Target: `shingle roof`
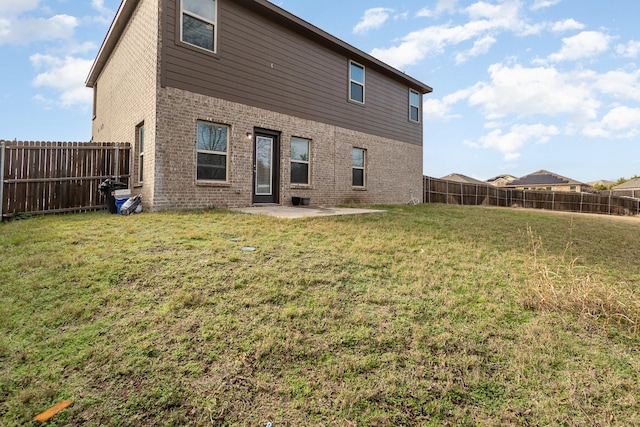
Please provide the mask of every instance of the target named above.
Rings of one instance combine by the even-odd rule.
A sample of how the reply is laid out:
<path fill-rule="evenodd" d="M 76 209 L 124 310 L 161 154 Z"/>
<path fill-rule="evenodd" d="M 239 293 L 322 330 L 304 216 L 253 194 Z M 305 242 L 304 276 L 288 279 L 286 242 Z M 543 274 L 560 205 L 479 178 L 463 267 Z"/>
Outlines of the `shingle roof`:
<path fill-rule="evenodd" d="M 507 186 L 528 186 L 545 185 L 547 186 L 552 185 L 587 185 L 583 183 L 545 170 L 541 170 L 530 174 L 508 183 Z"/>
<path fill-rule="evenodd" d="M 497 181 L 497 180 L 502 179 L 509 181 L 512 181 L 518 178 L 514 176 L 509 174 L 501 174 L 503 175 L 499 175 L 486 180 L 487 183 L 491 183 Z"/>
<path fill-rule="evenodd" d="M 465 175 L 456 173 L 455 173 L 447 175 L 439 179 L 457 182 L 461 183 L 480 184 L 486 185 L 486 182 L 481 181 Z"/>
<path fill-rule="evenodd" d="M 636 178 L 628 181 L 624 183 L 614 187 L 613 186 L 613 190 L 623 190 L 636 189 L 640 189 L 640 178 Z"/>

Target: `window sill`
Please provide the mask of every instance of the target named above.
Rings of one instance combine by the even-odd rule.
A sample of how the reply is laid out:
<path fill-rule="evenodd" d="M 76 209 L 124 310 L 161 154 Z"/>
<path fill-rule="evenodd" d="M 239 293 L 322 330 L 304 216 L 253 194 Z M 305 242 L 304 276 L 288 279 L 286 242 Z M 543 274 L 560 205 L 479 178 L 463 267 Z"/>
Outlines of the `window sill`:
<path fill-rule="evenodd" d="M 355 191 L 367 191 L 367 187 L 364 187 L 352 186 L 352 190 Z"/>
<path fill-rule="evenodd" d="M 220 54 L 216 51 L 212 51 L 205 48 L 200 47 L 181 40 L 176 40 L 175 45 L 206 56 L 212 58 L 216 59 L 220 59 Z"/>
<path fill-rule="evenodd" d="M 196 186 L 203 187 L 231 187 L 231 183 L 230 182 L 216 181 L 196 181 Z"/>
<path fill-rule="evenodd" d="M 313 188 L 313 186 L 308 184 L 291 184 L 291 189 L 301 189 L 312 190 Z"/>
<path fill-rule="evenodd" d="M 365 106 L 365 102 L 361 102 L 348 98 L 347 101 L 350 104 L 362 107 L 364 108 Z"/>

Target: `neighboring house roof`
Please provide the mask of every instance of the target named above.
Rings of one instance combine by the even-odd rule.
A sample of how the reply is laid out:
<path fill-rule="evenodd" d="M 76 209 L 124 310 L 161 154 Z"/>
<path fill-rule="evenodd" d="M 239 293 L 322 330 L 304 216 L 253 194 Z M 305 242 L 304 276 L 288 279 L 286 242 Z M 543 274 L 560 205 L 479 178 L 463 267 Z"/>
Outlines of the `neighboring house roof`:
<path fill-rule="evenodd" d="M 487 183 L 492 183 L 496 181 L 501 180 L 507 181 L 509 182 L 517 179 L 518 178 L 514 176 L 509 174 L 501 174 L 503 175 L 499 175 L 486 180 Z"/>
<path fill-rule="evenodd" d="M 614 184 L 615 184 L 615 182 L 607 180 L 600 180 L 596 181 L 586 183 L 594 187 L 597 186 L 602 186 L 609 187 Z"/>
<path fill-rule="evenodd" d="M 364 62 L 368 65 L 373 66 L 381 72 L 395 79 L 406 83 L 415 89 L 419 89 L 424 93 L 432 92 L 432 88 L 366 53 L 333 36 L 266 0 L 232 0 L 236 3 L 257 10 L 264 16 L 326 46 L 335 51 L 340 52 L 353 59 Z M 87 87 L 93 87 L 110 56 L 117 44 L 140 0 L 122 0 L 121 4 L 89 73 L 85 83 Z"/>
<path fill-rule="evenodd" d="M 486 185 L 486 182 L 481 181 L 465 175 L 456 173 L 455 173 L 447 175 L 439 179 L 462 183 L 477 184 L 481 184 Z"/>
<path fill-rule="evenodd" d="M 508 187 L 521 186 L 536 186 L 573 185 L 579 185 L 583 186 L 587 184 L 545 170 L 541 170 L 525 176 L 524 176 L 507 184 Z"/>
<path fill-rule="evenodd" d="M 640 189 L 640 178 L 636 178 L 628 181 L 624 183 L 617 186 L 613 187 L 613 190 L 635 190 Z"/>

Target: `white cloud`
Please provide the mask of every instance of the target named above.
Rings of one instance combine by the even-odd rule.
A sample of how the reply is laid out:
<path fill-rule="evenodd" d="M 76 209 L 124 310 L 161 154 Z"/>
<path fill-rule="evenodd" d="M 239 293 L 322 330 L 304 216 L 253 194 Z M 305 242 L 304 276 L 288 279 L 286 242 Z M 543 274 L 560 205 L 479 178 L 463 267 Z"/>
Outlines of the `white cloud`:
<path fill-rule="evenodd" d="M 564 74 L 559 72 L 554 68 L 525 68 L 519 65 L 512 67 L 505 66 L 501 64 L 495 64 L 489 67 L 491 82 L 477 85 L 478 90 L 469 96 L 469 104 L 481 107 L 489 120 L 500 118 L 510 115 L 524 116 L 545 115 L 550 116 L 565 115 L 576 121 L 585 121 L 597 117 L 597 113 L 600 103 L 594 96 L 591 89 L 587 83 L 576 79 L 572 74 Z"/>
<path fill-rule="evenodd" d="M 561 0 L 535 0 L 534 4 L 529 8 L 532 10 L 537 10 L 545 8 L 551 7 L 559 3 L 560 3 Z"/>
<path fill-rule="evenodd" d="M 631 58 L 637 58 L 640 53 L 640 41 L 632 40 L 625 44 L 619 44 L 616 48 L 616 52 L 620 55 L 624 57 Z"/>
<path fill-rule="evenodd" d="M 605 95 L 614 97 L 618 99 L 625 99 L 629 100 L 640 101 L 640 70 L 630 71 L 615 70 L 601 74 L 585 71 L 580 77 L 592 84 L 594 89 Z"/>
<path fill-rule="evenodd" d="M 585 127 L 582 133 L 589 137 L 598 138 L 596 137 L 629 139 L 637 137 L 640 133 L 640 108 L 632 108 L 625 106 L 620 106 L 613 109 L 603 117 L 602 121 L 591 123 Z"/>
<path fill-rule="evenodd" d="M 353 31 L 356 34 L 363 34 L 371 30 L 381 28 L 388 19 L 393 12 L 393 9 L 378 7 L 380 8 L 373 8 L 366 10 L 362 19 L 354 28 Z"/>
<path fill-rule="evenodd" d="M 112 15 L 113 13 L 110 9 L 104 6 L 104 0 L 92 0 L 91 4 L 93 8 L 103 15 Z"/>
<path fill-rule="evenodd" d="M 60 58 L 48 55 L 34 54 L 29 58 L 36 69 L 44 69 L 44 71 L 37 75 L 33 81 L 34 87 L 42 87 L 51 89 L 60 94 L 60 104 L 64 107 L 68 107 L 74 105 L 86 106 L 92 104 L 92 92 L 84 86 L 84 81 L 92 65 L 93 61 L 69 56 L 64 58 Z M 38 95 L 40 98 L 45 99 L 42 95 Z"/>
<path fill-rule="evenodd" d="M 33 10 L 37 8 L 39 4 L 40 0 L 20 0 L 18 1 L 4 0 L 0 2 L 0 15 L 4 15 L 10 17 L 16 16 L 27 11 Z"/>
<path fill-rule="evenodd" d="M 605 52 L 609 49 L 609 44 L 613 38 L 600 32 L 592 31 L 584 31 L 573 37 L 563 38 L 563 46 L 559 52 L 549 56 L 549 60 L 556 62 L 593 57 Z"/>
<path fill-rule="evenodd" d="M 73 37 L 75 29 L 78 25 L 78 19 L 72 16 L 64 15 L 56 15 L 48 19 L 42 18 L 33 18 L 17 19 L 9 21 L 5 20 L 0 20 L 0 45 L 5 44 L 26 44 L 40 40 L 69 39 Z"/>
<path fill-rule="evenodd" d="M 567 19 L 565 20 L 556 22 L 551 24 L 550 29 L 552 32 L 559 33 L 574 30 L 581 30 L 585 28 L 585 25 L 573 19 Z"/>
<path fill-rule="evenodd" d="M 432 17 L 436 16 L 436 12 L 432 10 L 427 7 L 424 8 L 420 10 L 416 13 L 416 17 Z"/>
<path fill-rule="evenodd" d="M 372 55 L 397 68 L 402 68 L 416 63 L 430 54 L 434 55 L 443 53 L 448 46 L 476 39 L 485 39 L 476 46 L 475 54 L 480 54 L 492 37 L 495 38 L 499 32 L 511 31 L 519 35 L 531 33 L 532 27 L 520 18 L 522 3 L 518 0 L 507 0 L 495 5 L 479 1 L 460 11 L 470 17 L 469 21 L 463 24 L 454 26 L 448 24 L 444 25 L 427 27 L 407 34 L 398 45 L 387 48 L 377 48 L 372 50 Z M 455 10 L 455 2 L 441 3 L 450 10 Z M 421 12 L 424 16 L 432 12 L 424 9 Z M 540 31 L 536 26 L 535 31 Z"/>
<path fill-rule="evenodd" d="M 435 10 L 426 7 L 418 11 L 416 15 L 418 17 L 434 17 L 439 16 L 443 13 L 455 13 L 457 6 L 457 0 L 438 0 Z"/>
<path fill-rule="evenodd" d="M 501 129 L 497 129 L 480 138 L 478 146 L 488 149 L 493 149 L 504 154 L 506 161 L 512 161 L 520 157 L 519 150 L 527 143 L 532 141 L 538 143 L 547 143 L 550 137 L 560 134 L 560 130 L 555 126 L 547 126 L 542 124 L 528 125 L 522 125 L 518 124 L 511 127 L 508 133 L 503 133 Z"/>
<path fill-rule="evenodd" d="M 456 55 L 456 64 L 460 64 L 465 62 L 472 57 L 476 57 L 481 55 L 487 53 L 490 49 L 497 41 L 493 36 L 487 36 L 482 38 L 475 41 L 473 46 L 470 50 L 460 53 Z"/>
<path fill-rule="evenodd" d="M 452 107 L 457 103 L 466 99 L 477 90 L 476 86 L 474 86 L 461 90 L 451 94 L 447 95 L 440 100 L 436 99 L 429 99 L 424 102 L 423 110 L 426 119 L 431 121 L 438 120 L 446 120 L 459 117 L 459 115 L 454 115 L 450 114 Z"/>

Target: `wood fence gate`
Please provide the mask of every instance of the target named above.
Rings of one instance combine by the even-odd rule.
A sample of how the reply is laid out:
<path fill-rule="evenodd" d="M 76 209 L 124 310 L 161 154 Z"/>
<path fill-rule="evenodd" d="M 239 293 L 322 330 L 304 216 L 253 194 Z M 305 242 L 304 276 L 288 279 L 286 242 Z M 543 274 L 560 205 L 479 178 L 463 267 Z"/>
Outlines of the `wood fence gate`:
<path fill-rule="evenodd" d="M 37 214 L 75 212 L 104 209 L 106 205 L 105 196 L 98 191 L 99 184 L 106 179 L 112 179 L 129 184 L 130 143 L 29 142 L 15 141 L 0 141 L 0 218 L 10 217 L 19 214 Z"/>

